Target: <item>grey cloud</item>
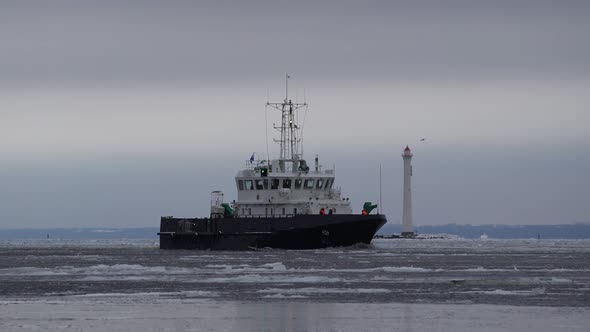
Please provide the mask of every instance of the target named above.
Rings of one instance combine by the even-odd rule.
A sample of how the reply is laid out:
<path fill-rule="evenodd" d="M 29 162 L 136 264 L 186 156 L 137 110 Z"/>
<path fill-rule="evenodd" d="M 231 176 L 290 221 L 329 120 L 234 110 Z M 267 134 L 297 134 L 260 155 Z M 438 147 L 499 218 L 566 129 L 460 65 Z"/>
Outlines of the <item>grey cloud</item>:
<path fill-rule="evenodd" d="M 224 77 L 252 78 L 292 70 L 309 77 L 367 77 L 386 78 L 499 76 L 503 77 L 556 76 L 585 76 L 589 74 L 590 43 L 585 40 L 590 27 L 590 10 L 586 2 L 569 1 L 556 3 L 537 1 L 507 2 L 459 1 L 443 2 L 398 2 L 380 1 L 358 2 L 267 2 L 259 1 L 183 2 L 104 2 L 42 2 L 32 5 L 18 2 L 5 6 L 0 15 L 0 80 L 5 82 L 80 82 L 197 80 Z"/>

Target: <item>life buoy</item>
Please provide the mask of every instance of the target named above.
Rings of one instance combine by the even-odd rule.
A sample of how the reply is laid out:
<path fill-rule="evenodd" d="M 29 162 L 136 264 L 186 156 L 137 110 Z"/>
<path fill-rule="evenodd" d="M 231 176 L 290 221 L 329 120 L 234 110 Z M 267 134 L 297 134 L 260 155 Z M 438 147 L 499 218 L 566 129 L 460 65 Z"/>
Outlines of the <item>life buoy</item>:
<path fill-rule="evenodd" d="M 321 208 L 319 212 L 321 216 L 322 215 L 325 215 L 325 209 L 323 208 Z"/>
<path fill-rule="evenodd" d="M 368 215 L 368 213 L 364 208 L 362 211 L 362 215 Z"/>

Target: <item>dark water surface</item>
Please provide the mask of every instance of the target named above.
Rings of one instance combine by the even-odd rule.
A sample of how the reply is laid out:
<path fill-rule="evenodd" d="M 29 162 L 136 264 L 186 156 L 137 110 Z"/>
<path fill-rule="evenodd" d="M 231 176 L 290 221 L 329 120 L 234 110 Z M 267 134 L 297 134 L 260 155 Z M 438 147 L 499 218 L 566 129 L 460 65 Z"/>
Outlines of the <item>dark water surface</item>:
<path fill-rule="evenodd" d="M 0 241 L 0 293 L 4 301 L 20 301 L 74 299 L 101 299 L 116 298 L 135 303 L 150 303 L 155 298 L 181 300 L 208 299 L 216 302 L 243 301 L 250 303 L 359 303 L 486 304 L 520 306 L 590 307 L 590 240 L 375 240 L 371 246 L 303 251 L 269 250 L 231 252 L 160 250 L 156 242 L 145 240 L 66 241 L 62 240 Z"/>

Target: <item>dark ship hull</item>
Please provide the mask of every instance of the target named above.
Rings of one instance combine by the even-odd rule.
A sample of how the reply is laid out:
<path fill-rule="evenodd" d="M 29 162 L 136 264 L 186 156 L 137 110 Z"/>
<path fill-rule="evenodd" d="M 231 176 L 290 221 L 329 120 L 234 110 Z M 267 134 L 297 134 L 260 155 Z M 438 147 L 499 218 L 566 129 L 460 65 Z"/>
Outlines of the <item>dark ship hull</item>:
<path fill-rule="evenodd" d="M 284 249 L 311 249 L 341 246 L 348 246 L 358 243 L 369 244 L 378 230 L 386 223 L 385 215 L 338 215 L 298 215 L 289 217 L 229 218 L 210 219 L 206 218 L 182 218 L 162 217 L 160 228 L 160 249 L 200 249 L 223 250 L 244 250 L 269 247 Z"/>

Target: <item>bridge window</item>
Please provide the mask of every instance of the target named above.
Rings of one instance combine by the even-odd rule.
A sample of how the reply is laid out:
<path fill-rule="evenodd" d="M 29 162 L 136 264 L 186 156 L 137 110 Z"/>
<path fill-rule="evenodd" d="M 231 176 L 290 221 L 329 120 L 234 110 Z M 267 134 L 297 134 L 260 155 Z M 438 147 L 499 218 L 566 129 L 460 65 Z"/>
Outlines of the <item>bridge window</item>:
<path fill-rule="evenodd" d="M 322 188 L 324 184 L 324 179 L 318 179 L 317 182 L 316 188 L 318 189 L 322 189 Z"/>
<path fill-rule="evenodd" d="M 244 190 L 244 185 L 243 180 L 238 180 L 238 186 L 239 190 Z"/>
<path fill-rule="evenodd" d="M 267 190 L 268 188 L 268 181 L 269 180 L 265 179 L 264 178 L 263 183 L 264 190 Z"/>
<path fill-rule="evenodd" d="M 331 187 L 333 183 L 333 179 L 328 179 L 326 182 L 325 188 L 326 190 L 331 188 Z"/>
<path fill-rule="evenodd" d="M 248 190 L 254 190 L 253 183 L 253 181 L 251 180 L 246 180 L 244 181 L 245 187 L 245 189 Z"/>
<path fill-rule="evenodd" d="M 257 180 L 255 181 L 256 185 L 256 190 L 263 190 L 263 180 Z"/>
<path fill-rule="evenodd" d="M 284 179 L 283 182 L 283 188 L 289 189 L 291 188 L 291 184 L 292 180 L 290 179 Z"/>
<path fill-rule="evenodd" d="M 296 179 L 295 182 L 295 189 L 301 189 L 302 183 L 303 182 L 302 179 Z"/>
<path fill-rule="evenodd" d="M 312 179 L 309 179 L 305 180 L 305 188 L 308 189 L 313 189 L 314 184 L 314 180 Z"/>
<path fill-rule="evenodd" d="M 285 208 L 282 208 L 282 214 L 285 215 Z"/>
<path fill-rule="evenodd" d="M 271 179 L 271 189 L 278 189 L 280 183 L 279 179 Z"/>
<path fill-rule="evenodd" d="M 294 208 L 293 210 L 293 214 L 296 215 L 297 213 L 297 208 Z"/>

